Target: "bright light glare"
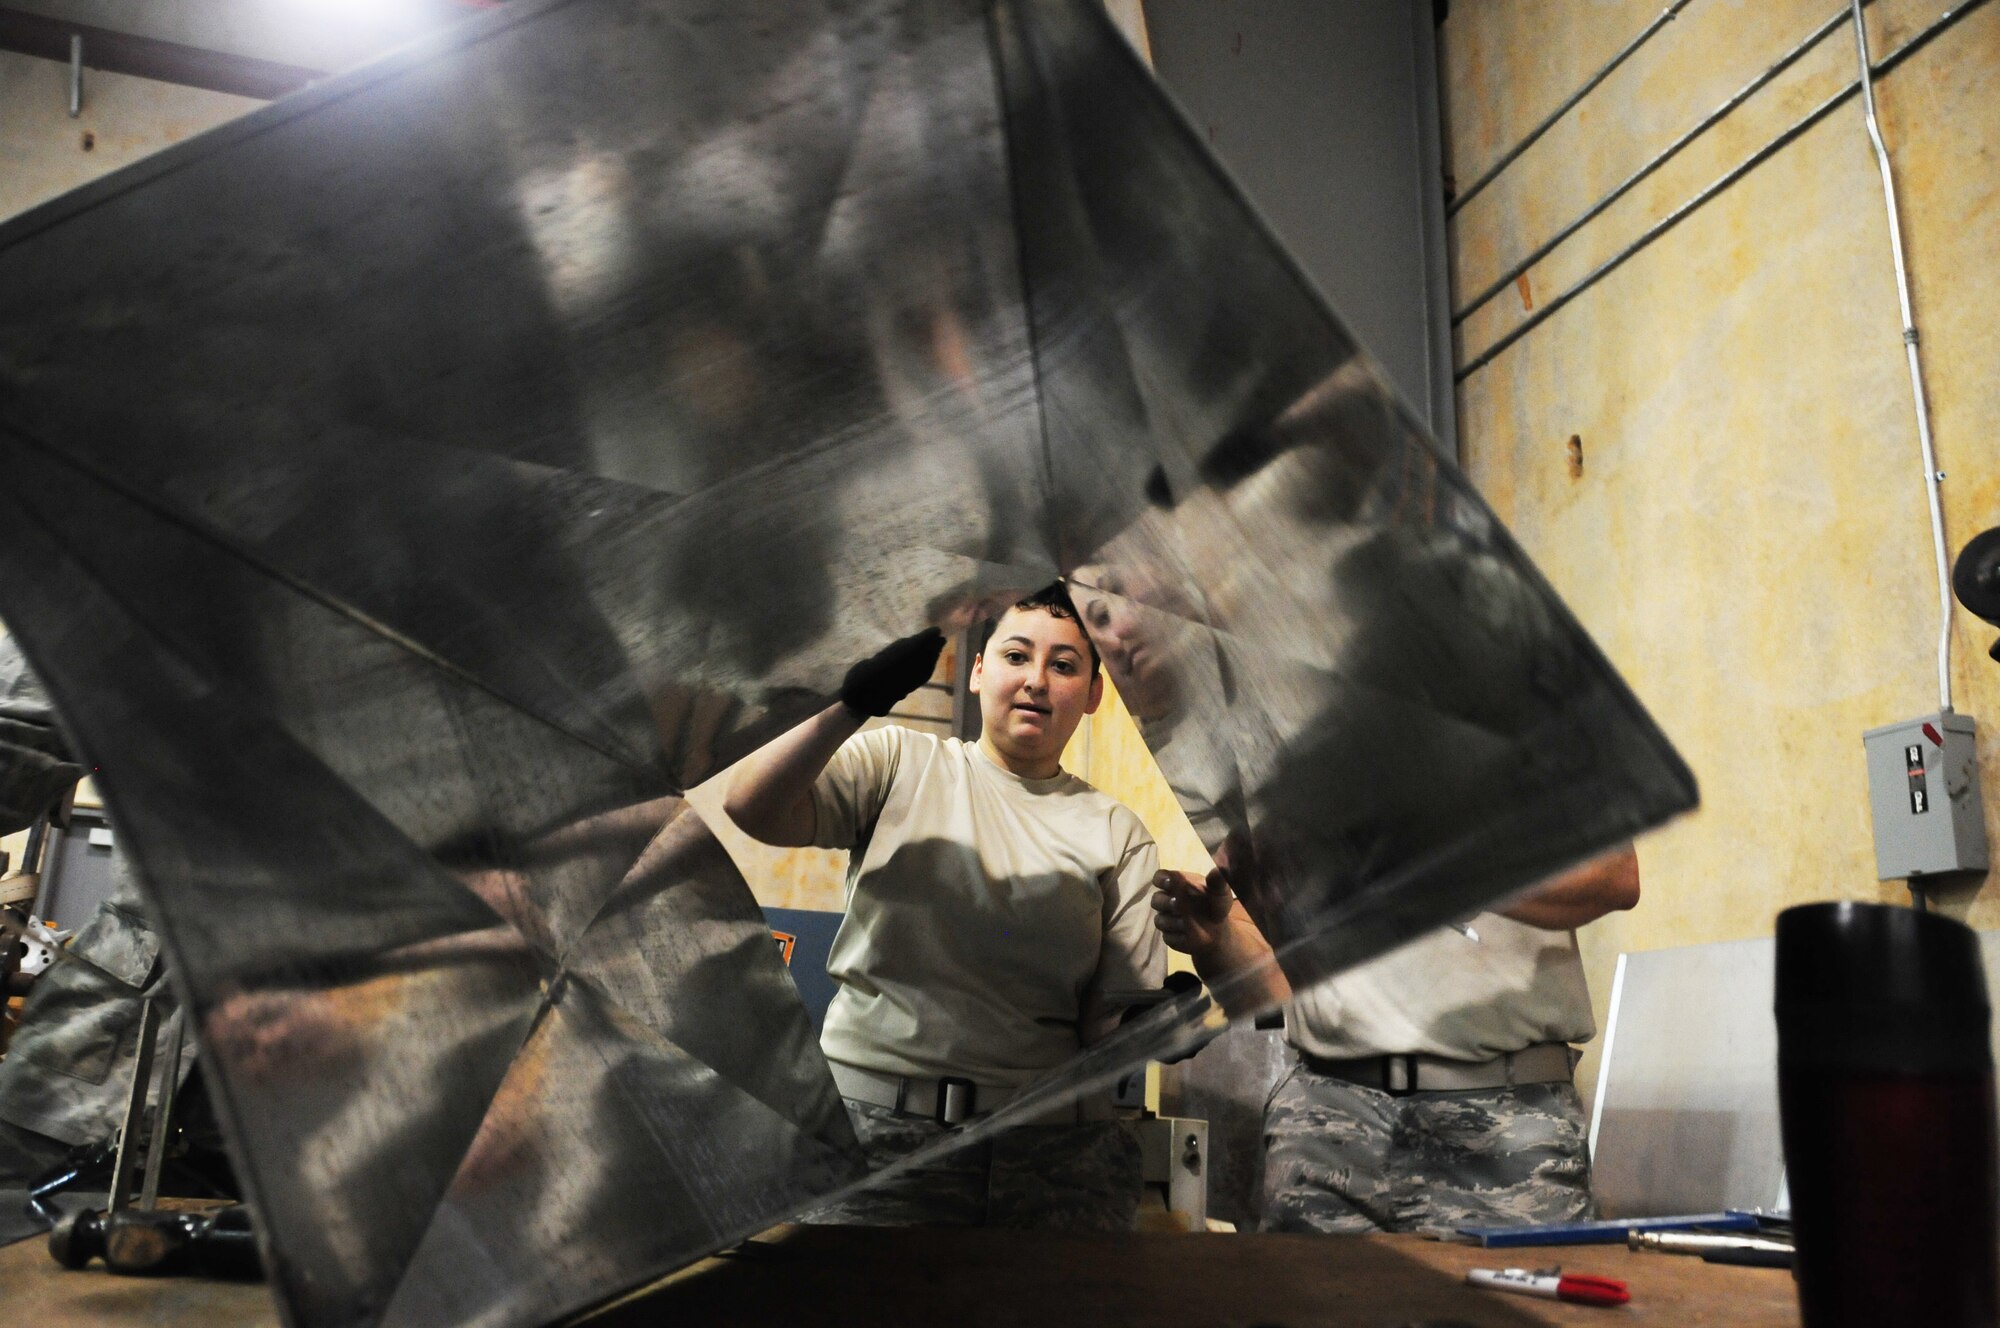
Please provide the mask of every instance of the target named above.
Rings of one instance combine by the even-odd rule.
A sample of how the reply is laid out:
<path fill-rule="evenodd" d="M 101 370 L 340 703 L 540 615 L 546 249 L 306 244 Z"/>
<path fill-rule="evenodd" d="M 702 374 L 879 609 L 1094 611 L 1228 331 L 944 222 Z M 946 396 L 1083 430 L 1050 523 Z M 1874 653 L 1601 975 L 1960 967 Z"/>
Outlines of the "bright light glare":
<path fill-rule="evenodd" d="M 266 0 L 275 8 L 306 14 L 318 18 L 337 18 L 347 25 L 361 27 L 392 25 L 405 27 L 425 25 L 434 20 L 436 5 L 420 0 Z"/>

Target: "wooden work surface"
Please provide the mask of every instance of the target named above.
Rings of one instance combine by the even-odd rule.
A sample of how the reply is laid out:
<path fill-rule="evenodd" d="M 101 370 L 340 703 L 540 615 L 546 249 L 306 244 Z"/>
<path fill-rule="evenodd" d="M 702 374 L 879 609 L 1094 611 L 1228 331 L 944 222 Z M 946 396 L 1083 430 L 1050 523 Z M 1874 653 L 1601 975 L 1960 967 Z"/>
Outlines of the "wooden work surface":
<path fill-rule="evenodd" d="M 739 1328 L 851 1328 L 878 1323 L 936 1328 L 1014 1328 L 1026 1324 L 1085 1328 L 1515 1328 L 1642 1323 L 1692 1328 L 1793 1328 L 1800 1322 L 1789 1272 L 1713 1265 L 1682 1256 L 1633 1253 L 1614 1245 L 1492 1252 L 1402 1236 L 1150 1235 L 1080 1237 L 1013 1231 L 787 1227 L 708 1260 L 588 1317 L 589 1328 L 633 1328 L 671 1323 Z M 264 1287 L 180 1279 L 146 1280 L 58 1268 L 38 1239 L 0 1249 L 0 1295 L 7 1324 L 120 1328 L 265 1328 L 279 1321 Z M 1473 1289 L 1462 1281 L 1468 1268 L 1556 1264 L 1628 1280 L 1634 1301 L 1615 1310 L 1568 1305 Z"/>
<path fill-rule="evenodd" d="M 1689 1328 L 1796 1328 L 1800 1321 L 1789 1271 L 1712 1265 L 1684 1256 L 1632 1253 L 1619 1245 L 1492 1251 L 1404 1236 L 1188 1235 L 1072 1236 L 992 1230 L 796 1227 L 778 1229 L 728 1254 L 710 1258 L 587 1319 L 588 1328 L 635 1328 L 665 1324 L 728 1324 L 735 1328 L 844 1328 L 875 1323 L 933 1328 L 1068 1328 L 1514 1328 L 1641 1323 Z M 1626 1279 L 1634 1300 L 1618 1310 L 1578 1306 L 1471 1288 L 1463 1277 L 1472 1267 L 1553 1266 Z"/>
<path fill-rule="evenodd" d="M 97 1263 L 85 1270 L 66 1270 L 49 1257 L 46 1237 L 34 1237 L 0 1248 L 0 1322 L 12 1328 L 81 1328 L 85 1325 L 140 1328 L 273 1328 L 279 1321 L 270 1293 L 262 1284 L 214 1282 L 188 1278 L 142 1278 L 114 1276 Z"/>

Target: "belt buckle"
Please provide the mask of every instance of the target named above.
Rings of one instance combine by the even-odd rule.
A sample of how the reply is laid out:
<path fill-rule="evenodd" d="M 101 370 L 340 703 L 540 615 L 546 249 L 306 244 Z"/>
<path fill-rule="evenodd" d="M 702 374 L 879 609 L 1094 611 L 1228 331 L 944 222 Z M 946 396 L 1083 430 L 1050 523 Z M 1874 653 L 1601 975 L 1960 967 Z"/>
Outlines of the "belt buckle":
<path fill-rule="evenodd" d="M 937 1082 L 933 1119 L 942 1126 L 951 1127 L 962 1123 L 975 1114 L 977 1086 L 970 1079 L 944 1075 Z"/>
<path fill-rule="evenodd" d="M 1411 1055 L 1387 1055 L 1382 1058 L 1382 1091 L 1393 1097 L 1406 1096 L 1418 1091 L 1418 1056 Z M 1399 1086 L 1396 1082 L 1395 1070 L 1400 1065 L 1403 1070 L 1403 1083 Z"/>

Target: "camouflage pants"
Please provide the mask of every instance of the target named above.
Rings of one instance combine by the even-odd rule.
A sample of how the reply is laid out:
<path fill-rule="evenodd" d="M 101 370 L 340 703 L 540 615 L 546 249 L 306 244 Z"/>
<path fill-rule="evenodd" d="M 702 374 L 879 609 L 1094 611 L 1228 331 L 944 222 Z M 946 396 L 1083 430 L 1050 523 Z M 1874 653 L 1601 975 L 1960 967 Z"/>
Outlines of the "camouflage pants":
<path fill-rule="evenodd" d="M 822 1224 L 882 1226 L 993 1226 L 1077 1232 L 1132 1230 L 1141 1189 L 1140 1151 L 1135 1138 L 1116 1121 L 1070 1125 L 1029 1125 L 1012 1128 L 868 1187 L 835 1204 L 807 1214 L 802 1220 Z M 934 1121 L 848 1100 L 847 1110 L 871 1168 L 882 1169 L 951 1133 Z"/>
<path fill-rule="evenodd" d="M 1392 1095 L 1295 1065 L 1272 1092 L 1265 1113 L 1264 1231 L 1346 1233 L 1448 1229 L 1464 1225 L 1499 1225 L 1555 1222 L 1593 1217 L 1585 1120 L 1578 1094 L 1570 1083 L 1534 1084 L 1487 1090 Z"/>
<path fill-rule="evenodd" d="M 0 1119 L 0 1189 L 25 1189 L 64 1160 L 70 1152 L 72 1145 Z"/>

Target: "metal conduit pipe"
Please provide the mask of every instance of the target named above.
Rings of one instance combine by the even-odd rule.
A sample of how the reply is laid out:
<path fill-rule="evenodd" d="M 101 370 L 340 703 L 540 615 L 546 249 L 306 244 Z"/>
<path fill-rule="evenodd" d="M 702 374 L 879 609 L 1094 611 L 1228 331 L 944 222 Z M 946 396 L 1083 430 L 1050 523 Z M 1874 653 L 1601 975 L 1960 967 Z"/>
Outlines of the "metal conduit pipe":
<path fill-rule="evenodd" d="M 1843 7 L 1794 47 L 1592 205 L 1508 269 L 1451 315 L 1453 326 L 1458 325 L 1596 217 L 1793 64 L 1828 35 L 1848 23 L 1848 11 Z"/>
<path fill-rule="evenodd" d="M 1945 713 L 1953 710 L 1950 671 L 1952 599 L 1940 488 L 1943 473 L 1937 468 L 1919 349 L 1919 333 L 1915 325 L 1891 163 L 1876 113 L 1868 39 L 1860 0 L 1851 0 L 1866 129 L 1881 174 L 1905 348 L 1911 382 L 1932 531 L 1940 605 L 1937 665 L 1940 708 Z"/>
<path fill-rule="evenodd" d="M 1605 79 L 1693 0 L 1673 0 L 1670 4 L 1642 31 L 1585 82 L 1448 204 L 1447 217 L 1454 215 Z"/>
<path fill-rule="evenodd" d="M 1561 309 L 1756 167 L 1793 142 L 1861 89 L 1857 78 L 1657 222 L 1616 253 L 1546 303 L 1455 371 L 1454 382 L 1463 382 Z M 1872 66 L 1875 77 L 1882 76 L 1975 10 L 1981 8 L 1987 0 L 1967 0 L 1942 14 L 1902 46 Z"/>

